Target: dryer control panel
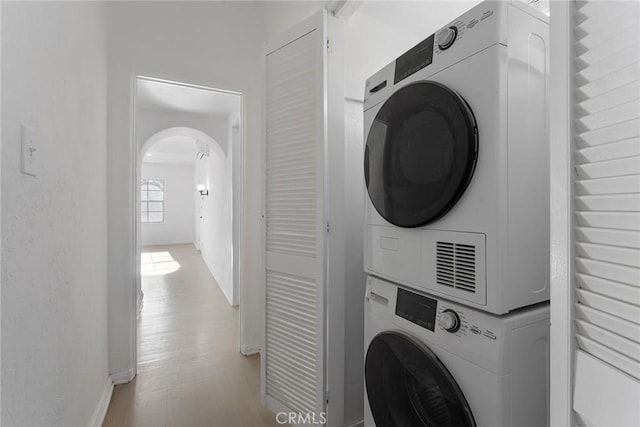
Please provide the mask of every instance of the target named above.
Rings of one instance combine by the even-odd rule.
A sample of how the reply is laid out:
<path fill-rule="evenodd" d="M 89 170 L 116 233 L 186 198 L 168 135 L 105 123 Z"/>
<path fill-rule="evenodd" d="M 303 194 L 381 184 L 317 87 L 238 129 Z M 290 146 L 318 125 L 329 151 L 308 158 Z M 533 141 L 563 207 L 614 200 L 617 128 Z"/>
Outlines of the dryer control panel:
<path fill-rule="evenodd" d="M 411 75 L 429 65 L 432 63 L 433 57 L 434 35 L 430 36 L 396 59 L 395 64 L 394 85 Z"/>

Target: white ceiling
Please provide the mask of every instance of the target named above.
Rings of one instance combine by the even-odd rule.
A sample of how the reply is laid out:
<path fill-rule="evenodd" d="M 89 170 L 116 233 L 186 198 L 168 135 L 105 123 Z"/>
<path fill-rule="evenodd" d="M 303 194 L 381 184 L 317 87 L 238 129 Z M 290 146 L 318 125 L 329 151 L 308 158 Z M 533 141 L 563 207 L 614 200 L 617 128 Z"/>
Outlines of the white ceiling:
<path fill-rule="evenodd" d="M 205 89 L 190 87 L 144 79 L 137 79 L 137 105 L 139 109 L 164 112 L 173 112 L 211 115 L 228 117 L 231 113 L 240 109 L 240 95 Z"/>
<path fill-rule="evenodd" d="M 183 164 L 194 164 L 196 159 L 197 145 L 195 138 L 184 136 L 172 136 L 161 140 L 152 145 L 145 155 L 143 163 L 160 163 Z"/>

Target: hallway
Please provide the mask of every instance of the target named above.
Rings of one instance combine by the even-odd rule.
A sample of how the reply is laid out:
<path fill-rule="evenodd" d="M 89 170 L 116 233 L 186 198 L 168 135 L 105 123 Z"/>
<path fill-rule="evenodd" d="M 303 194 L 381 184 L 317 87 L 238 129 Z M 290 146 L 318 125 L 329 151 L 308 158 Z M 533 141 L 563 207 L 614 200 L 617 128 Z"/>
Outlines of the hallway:
<path fill-rule="evenodd" d="M 103 425 L 109 427 L 136 426 L 178 426 L 182 427 L 249 426 L 253 427 L 278 425 L 274 415 L 261 406 L 259 392 L 259 355 L 244 357 L 238 351 L 238 308 L 230 306 L 193 244 L 153 246 L 143 248 L 142 261 L 142 287 L 144 294 L 144 304 L 138 320 L 138 374 L 131 383 L 115 386 L 111 403 Z"/>

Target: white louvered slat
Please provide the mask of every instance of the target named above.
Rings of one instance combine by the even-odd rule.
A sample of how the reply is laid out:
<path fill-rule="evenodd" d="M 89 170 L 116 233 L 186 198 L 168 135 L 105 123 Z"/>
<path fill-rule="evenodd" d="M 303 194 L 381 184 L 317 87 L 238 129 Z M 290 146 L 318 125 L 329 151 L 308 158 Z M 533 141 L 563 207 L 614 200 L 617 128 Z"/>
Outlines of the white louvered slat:
<path fill-rule="evenodd" d="M 601 178 L 619 176 L 632 175 L 637 171 L 638 165 L 640 162 L 640 156 L 633 156 L 617 159 L 598 162 L 587 163 L 577 166 L 577 175 L 579 179 Z M 640 115 L 640 109 L 638 109 L 637 115 Z"/>
<path fill-rule="evenodd" d="M 578 334 L 577 337 L 577 341 L 580 348 L 600 360 L 622 372 L 635 378 L 636 381 L 640 380 L 640 363 L 636 360 L 628 357 L 606 346 L 595 340 L 589 338 L 584 335 Z M 576 374 L 577 378 L 581 375 L 591 375 L 591 372 L 582 372 L 577 370 Z M 615 390 L 605 391 L 606 392 L 615 393 Z"/>
<path fill-rule="evenodd" d="M 576 190 L 579 195 L 611 194 L 610 188 L 616 188 L 619 192 L 615 194 L 630 194 L 640 192 L 640 179 L 635 175 L 631 175 L 627 176 L 609 178 L 599 179 L 580 180 L 576 182 Z"/>
<path fill-rule="evenodd" d="M 594 58 L 594 63 L 585 63 L 578 61 L 577 67 L 579 71 L 576 77 L 576 81 L 584 83 L 591 83 L 612 74 L 626 66 L 630 63 L 637 62 L 640 58 L 640 49 L 638 49 L 639 43 L 635 43 L 630 46 L 624 48 L 613 52 L 609 51 L 609 55 L 603 58 Z"/>
<path fill-rule="evenodd" d="M 640 137 L 597 146 L 580 149 L 576 152 L 576 159 L 577 163 L 594 162 L 622 158 L 629 156 L 636 156 L 640 155 Z M 638 86 L 638 91 L 640 94 L 640 83 Z"/>
<path fill-rule="evenodd" d="M 312 413 L 317 410 L 316 393 L 317 385 L 316 370 L 318 362 L 316 356 L 316 282 L 311 279 L 268 270 L 266 288 L 266 349 L 265 353 L 266 381 L 266 393 L 288 407 L 301 413 Z"/>
<path fill-rule="evenodd" d="M 325 16 L 318 15 L 281 35 L 266 45 L 264 186 L 265 242 L 265 331 L 262 355 L 262 392 L 267 407 L 275 412 L 294 412 L 304 416 L 325 412 L 324 347 L 324 296 L 325 292 L 324 251 L 324 151 L 325 147 L 324 86 L 324 60 Z"/>
<path fill-rule="evenodd" d="M 590 338 L 620 353 L 625 356 L 635 360 L 640 361 L 640 351 L 638 351 L 638 341 L 625 338 L 619 334 L 616 334 L 589 322 L 578 319 L 576 321 L 579 333 L 588 338 Z"/>
<path fill-rule="evenodd" d="M 628 84 L 632 84 L 637 80 L 637 76 L 640 69 L 640 62 L 634 62 L 618 70 L 603 78 L 590 83 L 582 84 L 576 88 L 576 96 L 578 101 L 599 96 Z"/>
<path fill-rule="evenodd" d="M 577 273 L 577 282 L 580 284 L 581 290 L 586 290 L 599 295 L 607 295 L 619 301 L 637 301 L 640 297 L 640 287 L 627 284 L 582 273 Z M 601 300 L 600 302 L 596 299 L 590 301 L 595 304 L 601 304 L 606 303 L 606 300 Z M 590 296 L 583 293 L 580 295 L 584 301 Z M 620 316 L 617 312 L 615 315 Z"/>
<path fill-rule="evenodd" d="M 582 132 L 577 137 L 578 142 L 583 146 L 592 146 L 614 142 L 626 139 L 638 137 L 640 134 L 640 119 L 634 119 L 613 124 L 612 125 Z"/>
<path fill-rule="evenodd" d="M 638 268 L 640 267 L 640 250 L 625 247 L 577 242 L 577 252 L 579 256 L 594 260 L 606 261 L 612 263 L 626 265 Z"/>
<path fill-rule="evenodd" d="M 612 195 L 590 196 L 580 196 L 577 198 L 578 208 L 582 210 L 601 211 L 631 211 L 635 212 L 640 210 L 640 194 L 632 194 L 628 195 Z"/>
<path fill-rule="evenodd" d="M 620 378 L 635 378 L 635 387 L 640 387 L 640 31 L 640 2 L 612 2 L 583 1 L 575 3 L 575 73 L 573 81 L 575 92 L 574 128 L 575 136 L 575 263 L 576 304 L 575 309 L 576 341 L 579 349 L 593 357 L 578 365 L 576 371 L 576 384 L 587 384 L 593 372 L 584 371 L 583 366 L 603 362 L 602 373 L 612 368 L 623 374 Z M 588 393 L 578 389 L 574 405 L 589 419 L 598 416 L 589 410 Z M 614 394 L 616 390 L 602 390 L 603 396 Z"/>
<path fill-rule="evenodd" d="M 266 124 L 267 140 L 266 165 L 266 250 L 312 257 L 316 254 L 317 191 L 316 148 L 317 144 L 316 95 L 316 83 L 317 79 L 314 47 L 315 38 L 312 33 L 267 56 L 267 120 Z M 286 222 L 277 220 L 280 215 L 290 215 Z M 307 209 L 300 213 L 300 208 Z"/>
<path fill-rule="evenodd" d="M 640 232 L 636 231 L 617 230 L 607 228 L 585 227 L 576 227 L 576 236 L 579 242 L 599 243 L 607 245 L 617 245 L 623 247 L 628 247 L 640 249 Z"/>
<path fill-rule="evenodd" d="M 584 99 L 577 104 L 577 117 L 582 117 L 585 115 L 597 113 L 614 107 L 618 105 L 637 100 L 640 94 L 640 82 L 636 81 L 632 81 L 632 82 L 609 91 L 594 96 L 582 98 Z"/>
<path fill-rule="evenodd" d="M 640 342 L 640 333 L 638 330 L 638 326 L 632 322 L 613 316 L 612 315 L 586 306 L 578 304 L 576 307 L 576 313 L 579 318 L 596 325 L 612 325 L 618 334 L 632 341 Z"/>

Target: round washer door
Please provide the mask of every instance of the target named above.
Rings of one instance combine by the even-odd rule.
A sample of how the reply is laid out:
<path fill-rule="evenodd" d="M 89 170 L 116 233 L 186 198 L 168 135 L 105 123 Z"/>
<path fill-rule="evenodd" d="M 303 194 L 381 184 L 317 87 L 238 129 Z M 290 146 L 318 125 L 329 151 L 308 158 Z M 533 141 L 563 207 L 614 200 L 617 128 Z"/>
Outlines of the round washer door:
<path fill-rule="evenodd" d="M 365 378 L 368 400 L 376 427 L 474 427 L 476 424 L 465 397 L 450 373 L 433 352 L 426 347 L 415 342 L 407 336 L 394 332 L 385 332 L 376 336 L 371 342 L 367 351 L 365 363 Z"/>
<path fill-rule="evenodd" d="M 431 223 L 446 214 L 462 196 L 472 177 L 476 163 L 478 151 L 478 139 L 476 121 L 467 103 L 456 93 L 442 84 L 431 81 L 422 81 L 405 86 L 396 92 L 386 101 L 378 112 L 370 128 L 366 143 L 364 167 L 366 186 L 374 207 L 388 222 L 401 227 L 418 227 Z"/>

